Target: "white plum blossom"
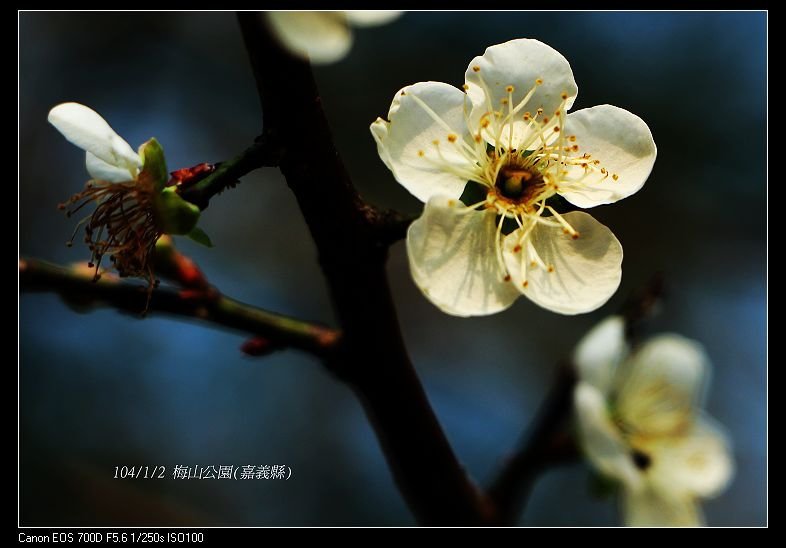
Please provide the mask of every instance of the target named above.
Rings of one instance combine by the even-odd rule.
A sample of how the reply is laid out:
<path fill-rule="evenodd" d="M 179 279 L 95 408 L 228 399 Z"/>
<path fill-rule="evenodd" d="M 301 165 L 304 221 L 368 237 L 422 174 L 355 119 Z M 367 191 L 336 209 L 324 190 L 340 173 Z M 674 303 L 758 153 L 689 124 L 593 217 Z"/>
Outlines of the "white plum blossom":
<path fill-rule="evenodd" d="M 49 112 L 48 121 L 69 141 L 85 151 L 87 170 L 92 178 L 86 183 L 85 188 L 60 206 L 71 216 L 90 204 L 96 205 L 95 210 L 81 221 L 77 227 L 85 226 L 85 242 L 92 253 L 89 266 L 94 269 L 96 280 L 100 275 L 100 262 L 106 254 L 121 276 L 135 276 L 147 278 L 151 289 L 155 283 L 150 259 L 156 242 L 162 234 L 186 234 L 199 241 L 206 241 L 207 236 L 196 226 L 200 213 L 199 207 L 182 199 L 177 193 L 175 186 L 167 186 L 168 176 L 162 146 L 153 138 L 139 146 L 138 153 L 97 113 L 85 105 L 70 102 L 57 105 Z"/>
<path fill-rule="evenodd" d="M 346 56 L 352 46 L 353 38 L 351 26 L 364 27 L 382 25 L 390 22 L 401 15 L 401 11 L 371 10 L 360 10 L 358 11 L 338 11 L 324 12 L 302 11 L 289 12 L 285 11 L 274 11 L 267 14 L 270 25 L 280 43 L 297 56 L 311 59 L 312 63 L 325 64 L 335 62 Z"/>
<path fill-rule="evenodd" d="M 573 395 L 580 442 L 590 462 L 601 474 L 619 482 L 624 522 L 631 526 L 697 526 L 704 523 L 698 499 L 715 496 L 725 489 L 733 475 L 733 464 L 728 440 L 722 429 L 702 412 L 702 401 L 709 375 L 709 360 L 699 343 L 674 334 L 663 334 L 650 339 L 631 352 L 624 338 L 624 320 L 614 315 L 597 326 L 579 343 L 574 356 L 579 379 Z"/>
<path fill-rule="evenodd" d="M 492 46 L 468 65 L 463 91 L 445 83 L 421 82 L 405 87 L 396 94 L 386 120 L 379 118 L 370 126 L 381 158 L 399 183 L 426 205 L 422 216 L 411 225 L 406 241 L 412 276 L 425 295 L 444 312 L 459 316 L 488 315 L 507 308 L 522 294 L 544 308 L 566 315 L 588 312 L 604 304 L 615 292 L 621 280 L 622 247 L 609 229 L 582 211 L 560 214 L 548 199 L 558 194 L 580 209 L 615 202 L 640 190 L 655 162 L 656 148 L 648 126 L 634 114 L 612 105 L 601 105 L 567 114 L 578 92 L 569 63 L 559 52 L 536 40 L 520 39 Z M 466 205 L 458 199 L 472 186 L 484 193 L 477 203 Z"/>
<path fill-rule="evenodd" d="M 82 104 L 71 102 L 59 104 L 50 110 L 48 120 L 66 139 L 86 152 L 86 167 L 93 179 L 111 182 L 121 182 L 136 179 L 143 165 L 141 157 L 123 138 L 119 136 L 97 112 Z"/>

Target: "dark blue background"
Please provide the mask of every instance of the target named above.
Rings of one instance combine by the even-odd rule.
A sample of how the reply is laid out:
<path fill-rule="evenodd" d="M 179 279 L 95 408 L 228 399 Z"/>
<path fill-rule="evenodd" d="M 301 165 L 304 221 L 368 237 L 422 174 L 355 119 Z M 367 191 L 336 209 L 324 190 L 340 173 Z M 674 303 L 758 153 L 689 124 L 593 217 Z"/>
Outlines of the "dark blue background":
<path fill-rule="evenodd" d="M 716 367 L 708 411 L 727 427 L 734 441 L 737 475 L 728 491 L 705 505 L 710 525 L 762 525 L 766 518 L 765 236 L 766 232 L 766 15 L 762 13 L 463 13 L 410 13 L 388 26 L 357 31 L 355 47 L 345 61 L 315 71 L 339 147 L 360 191 L 373 202 L 414 213 L 422 206 L 392 179 L 378 156 L 367 126 L 379 115 L 385 116 L 394 93 L 405 84 L 431 79 L 461 85 L 468 61 L 490 45 L 520 37 L 535 37 L 555 47 L 570 60 L 580 89 L 575 109 L 608 102 L 631 110 L 649 123 L 660 151 L 654 172 L 641 192 L 619 204 L 593 209 L 592 214 L 613 229 L 625 249 L 623 284 L 617 295 L 602 310 L 575 318 L 551 314 L 521 299 L 510 311 L 491 317 L 466 320 L 445 316 L 425 300 L 410 280 L 403 243 L 392 248 L 389 271 L 406 341 L 435 408 L 460 458 L 478 481 L 487 480 L 529 422 L 548 385 L 556 362 L 590 326 L 611 312 L 655 271 L 664 271 L 672 291 L 663 312 L 652 324 L 653 331 L 676 331 L 704 343 Z M 78 316 L 53 295 L 22 295 L 20 346 L 21 523 L 26 524 L 400 525 L 414 523 L 394 486 L 370 427 L 351 393 L 325 373 L 314 359 L 290 350 L 257 361 L 240 355 L 241 336 L 154 316 L 143 321 L 106 310 Z M 63 246 L 74 225 L 54 207 L 84 184 L 83 155 L 45 122 L 49 107 L 69 99 L 97 109 L 134 147 L 153 135 L 164 145 L 171 169 L 233 157 L 260 132 L 258 101 L 233 14 L 22 14 L 20 21 L 20 253 L 64 263 L 88 259 L 86 248 Z M 279 173 L 271 168 L 246 177 L 242 185 L 214 200 L 201 223 L 217 246 L 209 251 L 184 240 L 180 245 L 227 294 L 270 309 L 333 323 L 326 291 L 303 220 Z M 588 492 L 587 467 L 579 464 L 547 473 L 538 483 L 522 525 L 601 525 L 617 523 L 613 502 L 594 499 Z M 288 483 L 112 480 L 116 465 L 279 464 L 294 468 Z"/>

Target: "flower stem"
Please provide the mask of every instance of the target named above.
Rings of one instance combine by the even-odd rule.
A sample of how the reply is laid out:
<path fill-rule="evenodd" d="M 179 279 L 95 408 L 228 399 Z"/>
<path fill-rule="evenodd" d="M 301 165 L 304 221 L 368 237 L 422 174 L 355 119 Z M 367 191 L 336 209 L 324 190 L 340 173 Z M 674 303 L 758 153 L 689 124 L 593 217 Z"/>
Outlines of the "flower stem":
<path fill-rule="evenodd" d="M 273 167 L 277 165 L 277 155 L 274 148 L 269 140 L 260 137 L 256 142 L 233 159 L 220 163 L 214 172 L 195 184 L 178 190 L 178 192 L 183 199 L 198 206 L 202 211 L 208 207 L 210 198 L 228 188 L 233 187 L 239 182 L 239 178 L 260 167 Z"/>

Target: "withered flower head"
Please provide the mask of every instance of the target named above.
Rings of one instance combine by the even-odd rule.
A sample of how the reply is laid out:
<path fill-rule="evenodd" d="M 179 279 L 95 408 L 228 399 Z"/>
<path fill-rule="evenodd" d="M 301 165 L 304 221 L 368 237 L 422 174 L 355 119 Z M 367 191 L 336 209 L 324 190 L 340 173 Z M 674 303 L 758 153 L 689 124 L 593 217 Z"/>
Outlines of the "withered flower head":
<path fill-rule="evenodd" d="M 92 178 L 86 183 L 85 188 L 60 206 L 69 217 L 90 204 L 96 205 L 94 211 L 79 222 L 68 243 L 69 247 L 80 227 L 85 227 L 85 242 L 91 252 L 90 266 L 95 268 L 95 278 L 98 279 L 100 262 L 107 255 L 120 276 L 140 277 L 147 279 L 151 288 L 155 281 L 151 260 L 156 241 L 164 234 L 191 234 L 195 231 L 200 212 L 198 207 L 184 200 L 178 195 L 174 186 L 167 186 L 167 170 L 163 149 L 156 139 L 152 138 L 140 146 L 138 154 L 92 109 L 78 103 L 65 103 L 54 107 L 47 118 L 68 140 L 86 151 L 86 167 Z"/>

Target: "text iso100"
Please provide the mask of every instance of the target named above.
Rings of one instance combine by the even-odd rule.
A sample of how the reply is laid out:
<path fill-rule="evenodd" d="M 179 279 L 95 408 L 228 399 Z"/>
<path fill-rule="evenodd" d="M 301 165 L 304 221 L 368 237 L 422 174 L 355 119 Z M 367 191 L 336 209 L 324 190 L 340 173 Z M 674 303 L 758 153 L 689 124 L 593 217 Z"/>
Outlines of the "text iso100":
<path fill-rule="evenodd" d="M 200 532 L 191 532 L 187 531 L 181 532 L 172 531 L 168 532 L 148 531 L 135 532 L 115 532 L 107 533 L 107 542 L 156 543 L 200 543 L 204 542 L 204 533 Z"/>

